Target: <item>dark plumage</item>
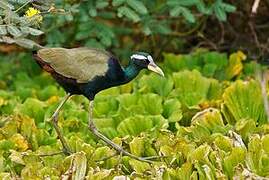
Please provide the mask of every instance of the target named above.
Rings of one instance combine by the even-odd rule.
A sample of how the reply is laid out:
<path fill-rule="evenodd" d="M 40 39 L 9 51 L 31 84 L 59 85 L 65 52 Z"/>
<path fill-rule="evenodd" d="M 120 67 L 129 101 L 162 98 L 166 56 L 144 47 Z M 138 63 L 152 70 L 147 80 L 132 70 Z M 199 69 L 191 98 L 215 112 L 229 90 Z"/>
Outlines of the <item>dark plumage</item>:
<path fill-rule="evenodd" d="M 76 48 L 72 49 L 58 48 L 45 48 L 33 53 L 33 56 L 37 63 L 46 71 L 50 73 L 53 77 L 65 90 L 68 94 L 67 95 L 57 109 L 52 117 L 54 126 L 63 145 L 65 151 L 69 151 L 68 146 L 60 132 L 57 122 L 58 113 L 64 104 L 71 95 L 78 94 L 83 95 L 89 99 L 91 103 L 90 108 L 89 127 L 94 134 L 110 145 L 115 149 L 125 154 L 140 160 L 142 160 L 130 154 L 98 132 L 93 123 L 92 118 L 93 101 L 96 94 L 105 89 L 127 83 L 136 77 L 141 69 L 148 69 L 157 73 L 163 76 L 163 72 L 154 62 L 152 58 L 148 53 L 140 52 L 133 54 L 130 59 L 129 64 L 126 68 L 121 67 L 118 59 L 108 52 L 102 50 L 87 48 Z"/>

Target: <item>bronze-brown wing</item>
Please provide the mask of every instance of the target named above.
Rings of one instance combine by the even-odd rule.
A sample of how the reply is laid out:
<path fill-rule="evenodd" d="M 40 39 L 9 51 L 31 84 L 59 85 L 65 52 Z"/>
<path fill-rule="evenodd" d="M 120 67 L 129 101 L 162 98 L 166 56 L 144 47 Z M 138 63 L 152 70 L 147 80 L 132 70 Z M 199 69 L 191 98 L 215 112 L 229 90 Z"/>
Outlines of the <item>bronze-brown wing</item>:
<path fill-rule="evenodd" d="M 90 48 L 75 48 L 71 49 L 61 48 L 45 48 L 38 51 L 37 53 L 40 58 L 47 63 L 58 73 L 66 77 L 76 79 L 78 83 L 85 83 L 89 81 L 94 77 L 98 75 L 104 75 L 108 69 L 108 63 L 107 65 L 108 60 L 111 56 L 111 54 L 103 50 L 94 49 Z"/>

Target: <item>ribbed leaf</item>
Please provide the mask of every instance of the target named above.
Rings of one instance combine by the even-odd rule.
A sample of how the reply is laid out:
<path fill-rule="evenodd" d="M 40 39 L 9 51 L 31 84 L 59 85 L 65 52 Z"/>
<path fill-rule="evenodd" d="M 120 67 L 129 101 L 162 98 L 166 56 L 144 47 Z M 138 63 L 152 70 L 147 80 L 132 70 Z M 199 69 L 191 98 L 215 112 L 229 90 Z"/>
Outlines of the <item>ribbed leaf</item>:
<path fill-rule="evenodd" d="M 179 6 L 174 7 L 171 11 L 170 9 L 170 15 L 174 17 L 179 16 L 181 13 L 181 7 Z"/>
<path fill-rule="evenodd" d="M 132 168 L 138 173 L 142 173 L 151 168 L 149 164 L 144 162 L 139 161 L 134 159 L 130 159 L 132 160 L 129 160 L 129 163 Z"/>
<path fill-rule="evenodd" d="M 14 6 L 4 0 L 1 0 L 0 3 L 0 8 L 4 9 L 8 9 L 13 10 L 14 8 Z"/>
<path fill-rule="evenodd" d="M 18 109 L 17 108 L 18 112 L 19 112 L 29 116 L 30 117 L 34 119 L 37 124 L 44 121 L 44 117 L 45 109 L 44 111 L 45 103 L 36 99 L 32 98 L 28 98 L 23 104 L 22 103 Z"/>
<path fill-rule="evenodd" d="M 98 9 L 102 9 L 108 6 L 109 4 L 109 2 L 102 0 L 100 0 L 96 2 L 96 8 Z"/>
<path fill-rule="evenodd" d="M 19 4 L 24 4 L 30 1 L 28 0 L 8 0 L 9 2 Z"/>
<path fill-rule="evenodd" d="M 144 156 L 145 148 L 145 139 L 143 138 L 137 137 L 133 139 L 129 144 L 131 153 L 135 155 L 140 157 Z"/>
<path fill-rule="evenodd" d="M 234 12 L 236 9 L 236 7 L 230 4 L 224 3 L 224 1 L 221 5 L 222 8 L 227 12 Z"/>
<path fill-rule="evenodd" d="M 144 4 L 143 3 L 143 2 L 136 0 L 127 0 L 126 3 L 136 11 L 140 14 L 144 15 L 148 13 L 148 11 Z"/>
<path fill-rule="evenodd" d="M 188 22 L 193 23 L 195 22 L 195 17 L 194 16 L 189 9 L 182 7 L 182 11 L 181 9 L 182 14 Z"/>
<path fill-rule="evenodd" d="M 0 35 L 6 35 L 7 34 L 7 30 L 5 26 L 0 26 Z"/>
<path fill-rule="evenodd" d="M 191 6 L 196 4 L 197 2 L 198 4 L 198 0 L 168 0 L 167 4 L 171 6 Z"/>
<path fill-rule="evenodd" d="M 113 6 L 118 6 L 123 4 L 126 0 L 113 0 L 112 3 Z"/>
<path fill-rule="evenodd" d="M 118 16 L 120 17 L 125 16 L 129 19 L 135 22 L 136 22 L 140 21 L 140 17 L 139 16 L 136 12 L 131 9 L 127 7 L 123 6 L 124 7 L 120 7 L 118 10 Z"/>
<path fill-rule="evenodd" d="M 237 81 L 228 88 L 225 91 L 223 95 L 224 103 L 222 107 L 222 111 L 226 119 L 226 121 L 230 123 L 230 124 L 234 124 L 242 119 L 253 119 L 254 122 L 260 124 L 267 122 L 267 120 L 265 112 L 262 98 L 261 93 L 261 89 L 259 84 L 257 81 L 251 80 L 252 81 L 247 81 L 245 82 L 241 81 Z"/>
<path fill-rule="evenodd" d="M 195 18 L 191 11 L 188 9 L 184 7 L 180 6 L 178 6 L 174 7 L 170 12 L 170 15 L 175 17 L 180 15 L 182 14 L 187 21 L 192 23 L 195 22 Z"/>
<path fill-rule="evenodd" d="M 15 40 L 14 39 L 7 36 L 3 36 L 2 38 L 3 42 L 10 44 L 15 42 Z"/>
<path fill-rule="evenodd" d="M 206 100 L 210 85 L 210 80 L 202 76 L 199 71 L 193 70 L 195 71 L 184 71 L 177 73 L 173 73 L 173 77 L 175 85 L 175 88 L 173 92 L 172 90 L 172 96 L 175 96 L 179 98 L 180 102 L 188 107 L 196 106 L 197 105 L 202 102 Z"/>
<path fill-rule="evenodd" d="M 84 179 L 86 174 L 87 163 L 87 159 L 84 152 L 76 152 L 78 153 L 72 154 L 72 158 L 69 169 L 68 169 L 66 173 L 63 174 L 61 178 L 64 180 L 70 179 L 75 180 L 77 180 Z"/>
<path fill-rule="evenodd" d="M 183 116 L 181 108 L 181 105 L 179 101 L 175 99 L 170 99 L 166 101 L 165 100 L 164 107 L 163 116 L 169 120 L 169 122 L 176 122 L 180 121 Z"/>
<path fill-rule="evenodd" d="M 37 44 L 33 41 L 29 39 L 21 38 L 17 39 L 15 39 L 15 43 L 18 44 L 18 45 L 28 49 L 32 49 L 36 46 L 39 44 Z"/>
<path fill-rule="evenodd" d="M 198 10 L 202 13 L 207 14 L 209 14 L 209 10 L 205 7 L 205 3 L 202 1 L 198 1 L 200 2 L 197 2 L 196 6 Z"/>
<path fill-rule="evenodd" d="M 224 158 L 224 163 L 223 165 L 225 174 L 227 174 L 229 178 L 232 178 L 234 174 L 234 169 L 239 163 L 243 164 L 244 162 L 245 155 L 246 153 L 244 149 L 240 147 L 235 147 L 230 154 L 230 155 Z"/>
<path fill-rule="evenodd" d="M 34 36 L 38 36 L 44 34 L 44 32 L 40 30 L 32 28 L 29 27 L 28 30 L 29 28 L 29 33 Z"/>
<path fill-rule="evenodd" d="M 6 27 L 8 28 L 7 29 L 9 33 L 15 37 L 18 37 L 22 35 L 21 31 L 15 26 L 10 25 Z"/>
<path fill-rule="evenodd" d="M 162 107 L 162 99 L 161 97 L 157 95 L 152 93 L 147 93 L 149 94 L 146 94 L 142 96 L 141 97 L 138 102 L 139 105 L 141 105 L 145 111 L 151 115 L 157 115 L 161 114 L 163 110 Z M 151 105 L 154 104 L 154 106 Z"/>
<path fill-rule="evenodd" d="M 146 75 L 142 77 L 139 81 L 139 85 L 141 89 L 141 92 L 152 92 L 157 94 L 161 96 L 168 96 L 172 90 L 174 85 L 173 81 L 171 77 L 167 77 L 165 78 L 158 76 L 154 74 L 149 74 L 151 75 Z"/>
<path fill-rule="evenodd" d="M 216 17 L 221 21 L 226 21 L 227 17 L 226 13 L 223 8 L 222 8 L 219 6 L 215 5 L 214 10 Z"/>
<path fill-rule="evenodd" d="M 215 128 L 217 129 L 219 126 L 223 127 L 224 125 L 223 120 L 221 114 L 219 110 L 214 108 L 209 108 L 204 110 L 200 112 L 199 112 L 194 116 L 193 117 L 191 121 L 192 125 L 200 125 L 208 129 L 209 131 L 214 132 Z"/>
<path fill-rule="evenodd" d="M 148 130 L 150 130 L 153 126 L 153 122 L 149 119 L 147 118 L 146 120 L 144 116 L 136 115 L 138 116 L 135 116 L 127 118 L 124 120 L 118 125 L 117 130 L 121 136 L 130 135 L 137 135 L 142 132 Z"/>

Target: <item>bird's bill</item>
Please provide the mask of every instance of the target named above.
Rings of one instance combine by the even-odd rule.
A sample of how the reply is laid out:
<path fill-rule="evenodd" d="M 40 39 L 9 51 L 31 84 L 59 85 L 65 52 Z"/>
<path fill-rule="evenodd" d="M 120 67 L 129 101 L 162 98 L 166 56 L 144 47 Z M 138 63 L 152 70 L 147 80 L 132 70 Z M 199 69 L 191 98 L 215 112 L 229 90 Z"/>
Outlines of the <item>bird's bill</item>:
<path fill-rule="evenodd" d="M 148 69 L 162 76 L 164 76 L 164 74 L 161 68 L 160 68 L 155 64 L 154 63 L 150 63 L 147 67 Z"/>

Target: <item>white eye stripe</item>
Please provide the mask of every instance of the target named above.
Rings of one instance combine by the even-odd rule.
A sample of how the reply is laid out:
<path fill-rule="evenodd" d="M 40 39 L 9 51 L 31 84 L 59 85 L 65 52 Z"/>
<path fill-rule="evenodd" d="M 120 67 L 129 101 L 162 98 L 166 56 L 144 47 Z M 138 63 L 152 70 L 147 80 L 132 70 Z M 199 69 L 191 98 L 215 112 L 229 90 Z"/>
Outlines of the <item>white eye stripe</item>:
<path fill-rule="evenodd" d="M 152 56 L 148 55 L 147 58 L 150 62 L 154 62 Z"/>
<path fill-rule="evenodd" d="M 142 55 L 136 54 L 132 55 L 131 58 L 132 60 L 133 58 L 135 59 L 144 60 L 148 58 Z"/>

